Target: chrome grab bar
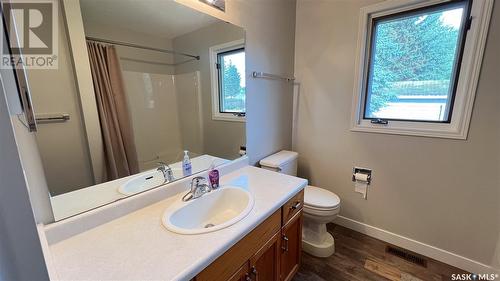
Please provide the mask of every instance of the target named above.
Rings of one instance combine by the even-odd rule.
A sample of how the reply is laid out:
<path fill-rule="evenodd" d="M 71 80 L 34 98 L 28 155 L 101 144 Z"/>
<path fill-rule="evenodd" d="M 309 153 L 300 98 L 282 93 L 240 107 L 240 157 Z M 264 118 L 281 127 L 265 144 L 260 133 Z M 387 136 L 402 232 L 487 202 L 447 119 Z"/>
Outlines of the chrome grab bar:
<path fill-rule="evenodd" d="M 59 121 L 64 122 L 70 120 L 70 115 L 66 113 L 63 113 L 59 114 L 40 114 L 36 116 L 36 121 L 40 123 L 49 122 L 55 122 Z"/>

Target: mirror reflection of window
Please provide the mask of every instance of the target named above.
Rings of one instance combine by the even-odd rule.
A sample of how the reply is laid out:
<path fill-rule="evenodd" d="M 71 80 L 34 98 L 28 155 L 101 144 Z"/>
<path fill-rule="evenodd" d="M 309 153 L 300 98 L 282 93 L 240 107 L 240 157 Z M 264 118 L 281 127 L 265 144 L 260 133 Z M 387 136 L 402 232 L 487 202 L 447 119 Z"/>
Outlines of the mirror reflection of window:
<path fill-rule="evenodd" d="M 223 42 L 213 45 L 209 48 L 210 60 L 210 69 L 212 88 L 212 119 L 220 121 L 245 122 L 246 110 L 246 91 L 245 48 L 243 40 L 233 40 L 235 41 Z"/>
<path fill-rule="evenodd" d="M 245 52 L 244 48 L 218 53 L 218 64 L 219 86 L 219 112 L 224 113 L 231 113 L 236 114 L 245 113 Z"/>

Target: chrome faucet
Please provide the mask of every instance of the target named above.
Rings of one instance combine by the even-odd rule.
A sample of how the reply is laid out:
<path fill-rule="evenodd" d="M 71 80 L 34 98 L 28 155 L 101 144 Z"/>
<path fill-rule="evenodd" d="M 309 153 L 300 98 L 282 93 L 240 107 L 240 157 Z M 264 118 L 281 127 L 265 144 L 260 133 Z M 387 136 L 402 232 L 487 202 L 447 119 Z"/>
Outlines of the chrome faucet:
<path fill-rule="evenodd" d="M 157 169 L 157 171 L 161 171 L 163 174 L 165 183 L 173 181 L 175 179 L 173 174 L 172 170 L 169 165 L 163 162 L 158 162 L 159 166 L 160 165 Z"/>
<path fill-rule="evenodd" d="M 204 177 L 199 177 L 199 176 L 192 179 L 190 191 L 186 194 L 183 196 L 182 200 L 186 202 L 187 201 L 198 198 L 211 191 L 212 190 L 206 178 Z"/>

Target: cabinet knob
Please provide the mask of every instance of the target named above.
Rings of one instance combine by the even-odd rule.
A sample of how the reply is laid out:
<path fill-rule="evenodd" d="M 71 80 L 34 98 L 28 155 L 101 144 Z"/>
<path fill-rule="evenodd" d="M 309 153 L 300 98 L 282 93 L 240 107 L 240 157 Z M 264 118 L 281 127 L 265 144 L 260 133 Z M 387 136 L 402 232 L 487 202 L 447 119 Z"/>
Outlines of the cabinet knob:
<path fill-rule="evenodd" d="M 245 281 L 252 281 L 252 279 L 247 272 L 245 275 Z"/>
<path fill-rule="evenodd" d="M 295 204 L 290 207 L 291 210 L 295 210 L 300 208 L 302 203 L 299 201 L 298 200 Z"/>
<path fill-rule="evenodd" d="M 258 281 L 258 272 L 255 266 L 252 266 L 251 269 L 251 274 L 254 275 L 256 281 L 257 279 Z"/>

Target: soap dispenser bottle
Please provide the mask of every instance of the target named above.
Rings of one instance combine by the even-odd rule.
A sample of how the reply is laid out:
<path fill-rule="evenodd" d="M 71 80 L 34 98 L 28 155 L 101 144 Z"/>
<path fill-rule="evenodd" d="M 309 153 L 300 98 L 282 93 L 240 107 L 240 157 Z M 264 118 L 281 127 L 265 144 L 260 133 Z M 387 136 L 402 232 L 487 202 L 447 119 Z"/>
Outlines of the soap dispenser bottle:
<path fill-rule="evenodd" d="M 219 172 L 216 168 L 215 170 L 215 164 L 213 161 L 210 167 L 209 176 L 210 185 L 212 189 L 217 189 L 219 186 Z"/>
<path fill-rule="evenodd" d="M 182 163 L 183 175 L 186 176 L 190 176 L 192 173 L 192 168 L 191 161 L 189 157 L 188 152 L 186 149 L 184 152 L 184 157 Z"/>

